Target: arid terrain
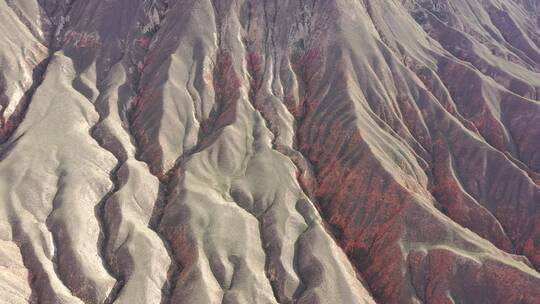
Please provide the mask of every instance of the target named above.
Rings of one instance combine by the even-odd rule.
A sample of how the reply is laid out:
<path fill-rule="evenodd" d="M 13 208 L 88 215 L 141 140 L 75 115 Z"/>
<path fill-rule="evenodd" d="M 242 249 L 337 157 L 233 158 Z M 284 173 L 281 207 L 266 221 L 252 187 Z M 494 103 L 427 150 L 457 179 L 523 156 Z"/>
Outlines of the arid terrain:
<path fill-rule="evenodd" d="M 0 303 L 75 304 L 290 304 L 423 303 L 446 304 L 540 304 L 540 0 L 0 0 Z"/>

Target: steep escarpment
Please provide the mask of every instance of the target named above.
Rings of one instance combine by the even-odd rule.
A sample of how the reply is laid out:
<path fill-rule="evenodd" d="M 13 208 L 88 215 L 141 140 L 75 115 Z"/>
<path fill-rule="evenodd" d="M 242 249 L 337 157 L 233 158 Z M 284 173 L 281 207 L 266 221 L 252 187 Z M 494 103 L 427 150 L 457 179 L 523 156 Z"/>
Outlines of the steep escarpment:
<path fill-rule="evenodd" d="M 535 1 L 437 1 L 306 0 L 297 1 L 219 0 L 187 1 L 173 0 L 7 1 L 0 1 L 5 36 L 0 37 L 0 103 L 1 107 L 0 216 L 0 296 L 5 303 L 540 303 L 540 4 Z"/>

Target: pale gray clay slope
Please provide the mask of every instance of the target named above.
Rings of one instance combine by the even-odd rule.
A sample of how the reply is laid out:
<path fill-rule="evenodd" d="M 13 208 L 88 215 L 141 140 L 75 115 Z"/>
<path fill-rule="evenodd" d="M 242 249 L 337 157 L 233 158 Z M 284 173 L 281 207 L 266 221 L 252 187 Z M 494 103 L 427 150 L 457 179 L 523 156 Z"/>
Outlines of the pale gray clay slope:
<path fill-rule="evenodd" d="M 0 0 L 0 303 L 125 303 L 254 304 L 263 303 L 540 303 L 540 1 L 531 0 Z"/>

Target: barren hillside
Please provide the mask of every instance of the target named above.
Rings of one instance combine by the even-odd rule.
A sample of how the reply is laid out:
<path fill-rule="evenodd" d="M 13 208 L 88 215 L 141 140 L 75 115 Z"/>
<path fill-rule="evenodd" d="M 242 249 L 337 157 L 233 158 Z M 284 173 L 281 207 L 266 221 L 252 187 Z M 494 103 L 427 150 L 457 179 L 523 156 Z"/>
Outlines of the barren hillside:
<path fill-rule="evenodd" d="M 487 304 L 540 303 L 540 0 L 0 0 L 0 303 L 88 304 L 267 304 L 444 303 Z"/>

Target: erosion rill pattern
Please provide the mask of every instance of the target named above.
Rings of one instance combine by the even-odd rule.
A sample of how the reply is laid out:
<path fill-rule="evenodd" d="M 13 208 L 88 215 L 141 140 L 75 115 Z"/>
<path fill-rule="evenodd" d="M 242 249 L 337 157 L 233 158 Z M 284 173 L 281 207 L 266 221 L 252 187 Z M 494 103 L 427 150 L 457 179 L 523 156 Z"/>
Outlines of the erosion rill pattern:
<path fill-rule="evenodd" d="M 0 0 L 0 201 L 0 303 L 10 303 L 540 303 L 540 2 L 535 0 L 293 0 Z"/>

